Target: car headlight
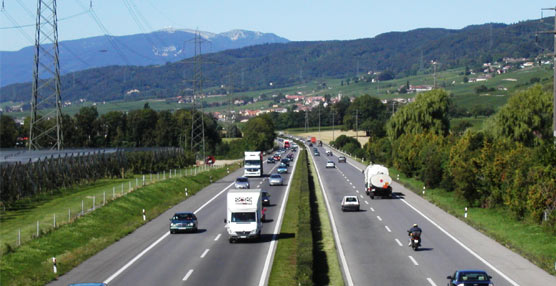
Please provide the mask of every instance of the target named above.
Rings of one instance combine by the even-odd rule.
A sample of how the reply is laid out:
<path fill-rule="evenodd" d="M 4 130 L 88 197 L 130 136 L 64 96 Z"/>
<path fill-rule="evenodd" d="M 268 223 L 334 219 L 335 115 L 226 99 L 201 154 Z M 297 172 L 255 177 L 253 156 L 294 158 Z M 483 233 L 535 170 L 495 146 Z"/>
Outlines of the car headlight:
<path fill-rule="evenodd" d="M 461 283 L 456 286 L 466 286 L 462 283 Z"/>
<path fill-rule="evenodd" d="M 257 230 L 255 229 L 251 231 L 250 234 L 255 234 Z"/>
<path fill-rule="evenodd" d="M 194 226 L 196 224 L 192 222 L 193 223 L 189 223 L 188 226 Z"/>
<path fill-rule="evenodd" d="M 170 224 L 171 227 L 175 227 L 177 225 L 173 223 Z"/>

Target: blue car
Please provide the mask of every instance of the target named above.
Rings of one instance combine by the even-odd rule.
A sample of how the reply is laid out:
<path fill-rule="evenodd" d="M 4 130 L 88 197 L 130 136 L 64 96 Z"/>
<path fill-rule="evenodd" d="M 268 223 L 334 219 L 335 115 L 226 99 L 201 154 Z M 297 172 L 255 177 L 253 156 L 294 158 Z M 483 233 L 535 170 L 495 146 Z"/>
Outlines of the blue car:
<path fill-rule="evenodd" d="M 277 170 L 277 173 L 282 174 L 287 173 L 287 169 L 288 169 L 287 165 L 286 165 L 283 163 L 281 163 Z"/>
<path fill-rule="evenodd" d="M 488 275 L 485 271 L 481 270 L 457 270 L 452 276 L 448 276 L 449 281 L 448 285 L 451 286 L 490 286 L 494 285 L 491 279 L 492 277 Z"/>

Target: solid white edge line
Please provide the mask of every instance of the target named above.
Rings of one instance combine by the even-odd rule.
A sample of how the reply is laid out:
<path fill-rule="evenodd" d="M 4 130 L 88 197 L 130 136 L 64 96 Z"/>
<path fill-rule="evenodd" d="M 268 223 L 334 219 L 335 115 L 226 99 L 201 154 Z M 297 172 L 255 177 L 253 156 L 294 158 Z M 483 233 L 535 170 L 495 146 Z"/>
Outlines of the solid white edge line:
<path fill-rule="evenodd" d="M 190 277 L 194 270 L 192 269 L 190 269 L 186 274 L 182 280 L 183 281 L 185 281 Z"/>
<path fill-rule="evenodd" d="M 211 249 L 205 249 L 205 251 L 201 254 L 200 258 L 204 258 L 209 251 Z"/>
<path fill-rule="evenodd" d="M 427 280 L 431 285 L 432 286 L 437 286 L 434 281 L 430 278 L 427 278 Z"/>
<path fill-rule="evenodd" d="M 119 275 L 128 268 L 140 258 L 155 246 L 159 243 L 171 233 L 167 232 L 159 238 L 154 242 L 142 251 L 122 267 L 117 271 L 105 280 L 104 283 L 108 284 Z M 232 186 L 233 186 L 233 182 L 225 188 L 196 210 L 194 213 L 195 214 L 197 213 L 207 205 L 215 199 Z"/>
<path fill-rule="evenodd" d="M 399 241 L 400 240 L 396 238 L 395 240 L 400 247 L 404 245 Z"/>
<path fill-rule="evenodd" d="M 325 191 L 325 187 L 321 179 L 321 176 L 316 163 L 315 163 L 315 169 L 317 172 L 318 178 L 321 186 L 321 190 L 323 194 L 327 208 L 335 239 L 337 243 L 336 243 L 342 266 L 347 281 L 347 285 L 350 286 L 354 285 L 347 263 L 344 253 L 339 235 L 337 229 L 334 218 L 329 201 L 327 195 Z M 314 163 L 314 158 L 311 153 L 311 158 Z"/>
<path fill-rule="evenodd" d="M 270 274 L 269 272 L 272 260 L 276 246 L 277 241 L 276 238 L 280 231 L 286 204 L 289 194 L 291 186 L 291 182 L 294 176 L 294 174 L 299 157 L 299 152 L 297 152 L 296 157 L 293 168 L 293 172 L 290 173 L 290 176 L 286 190 L 285 196 L 284 196 L 280 210 L 279 216 L 274 230 L 272 240 L 266 257 L 265 262 L 259 283 L 259 286 L 264 286 Z"/>
<path fill-rule="evenodd" d="M 494 271 L 501 276 L 507 281 L 514 286 L 519 286 L 519 284 L 514 281 L 487 261 L 472 250 L 452 235 L 435 222 L 420 211 L 410 204 L 404 199 L 402 197 L 401 201 L 403 202 L 415 211 L 422 216 L 441 231 L 453 240 L 463 248 Z"/>
<path fill-rule="evenodd" d="M 412 261 L 415 266 L 418 266 L 419 265 L 415 259 L 411 256 L 408 256 L 411 261 Z"/>
<path fill-rule="evenodd" d="M 217 241 L 221 236 L 221 234 L 219 234 L 215 237 L 214 241 Z"/>
<path fill-rule="evenodd" d="M 385 225 L 386 230 L 389 232 L 391 232 L 391 229 L 387 226 Z"/>

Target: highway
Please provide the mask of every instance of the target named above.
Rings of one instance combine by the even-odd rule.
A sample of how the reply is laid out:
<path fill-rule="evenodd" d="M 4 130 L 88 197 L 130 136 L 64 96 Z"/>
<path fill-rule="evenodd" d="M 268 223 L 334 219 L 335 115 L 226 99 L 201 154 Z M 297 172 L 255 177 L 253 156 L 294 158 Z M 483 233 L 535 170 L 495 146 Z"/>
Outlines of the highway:
<path fill-rule="evenodd" d="M 394 199 L 372 199 L 364 193 L 364 185 L 363 165 L 348 158 L 348 163 L 338 163 L 337 157 L 340 153 L 334 152 L 334 156 L 326 156 L 325 148 L 320 147 L 320 156 L 311 155 L 317 168 L 317 172 L 334 225 L 337 230 L 336 241 L 345 280 L 347 285 L 446 285 L 447 281 L 446 276 L 453 274 L 456 269 L 483 269 L 493 277 L 494 285 L 556 285 L 556 279 L 536 266 L 431 204 L 396 182 L 393 183 Z M 408 245 L 407 231 L 416 222 L 423 230 L 421 250 L 413 251 Z M 362 209 L 358 212 L 341 212 L 340 203 L 344 195 L 358 195 Z M 325 168 L 326 160 L 333 160 L 336 164 L 336 168 Z"/>
<path fill-rule="evenodd" d="M 287 174 L 283 175 L 285 186 L 268 186 L 268 176 L 261 178 L 249 178 L 251 188 L 261 188 L 271 194 L 271 205 L 267 207 L 266 217 L 267 221 L 264 225 L 261 240 L 250 242 L 229 243 L 227 233 L 224 227 L 224 220 L 226 216 L 226 191 L 232 186 L 235 179 L 243 174 L 242 168 L 207 187 L 188 199 L 170 209 L 124 238 L 87 260 L 49 285 L 66 285 L 79 282 L 104 282 L 110 285 L 264 285 L 269 277 L 276 240 L 285 235 L 279 235 L 279 224 L 283 215 L 285 201 L 291 176 L 297 162 L 297 153 L 294 162 L 290 166 Z M 199 221 L 199 233 L 169 234 L 168 226 L 170 217 L 176 212 L 194 211 Z M 268 164 L 264 162 L 265 175 L 275 171 L 279 164 Z"/>

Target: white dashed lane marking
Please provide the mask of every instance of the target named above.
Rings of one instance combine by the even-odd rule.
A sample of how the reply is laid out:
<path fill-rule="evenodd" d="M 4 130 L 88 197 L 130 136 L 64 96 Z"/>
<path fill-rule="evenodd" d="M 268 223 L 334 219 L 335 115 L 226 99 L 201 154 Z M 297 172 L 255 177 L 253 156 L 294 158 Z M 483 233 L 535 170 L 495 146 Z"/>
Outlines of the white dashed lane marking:
<path fill-rule="evenodd" d="M 214 241 L 217 241 L 221 236 L 221 234 L 219 234 L 215 237 Z"/>
<path fill-rule="evenodd" d="M 205 251 L 201 254 L 200 258 L 204 258 L 209 251 L 209 249 L 205 249 Z"/>
<path fill-rule="evenodd" d="M 368 201 L 363 201 L 368 205 L 369 204 Z"/>
<path fill-rule="evenodd" d="M 380 221 L 382 221 L 382 218 L 379 216 L 377 216 L 377 219 Z"/>
<path fill-rule="evenodd" d="M 357 193 L 359 193 L 359 190 L 356 190 Z"/>
<path fill-rule="evenodd" d="M 395 240 L 400 247 L 403 246 L 401 242 L 396 238 Z"/>
<path fill-rule="evenodd" d="M 414 265 L 418 266 L 419 265 L 415 259 L 411 256 L 408 256 L 411 261 L 412 261 Z"/>
<path fill-rule="evenodd" d="M 389 232 L 391 232 L 390 228 L 387 226 L 385 226 L 386 230 Z"/>
<path fill-rule="evenodd" d="M 432 285 L 430 286 L 437 286 L 431 278 L 427 278 L 428 282 Z"/>
<path fill-rule="evenodd" d="M 185 281 L 190 277 L 194 270 L 192 269 L 190 269 L 186 274 L 182 280 L 183 281 Z"/>
<path fill-rule="evenodd" d="M 359 196 L 363 199 L 364 198 L 363 195 L 361 195 Z"/>
<path fill-rule="evenodd" d="M 371 207 L 370 210 L 374 212 L 375 211 L 374 208 Z"/>

